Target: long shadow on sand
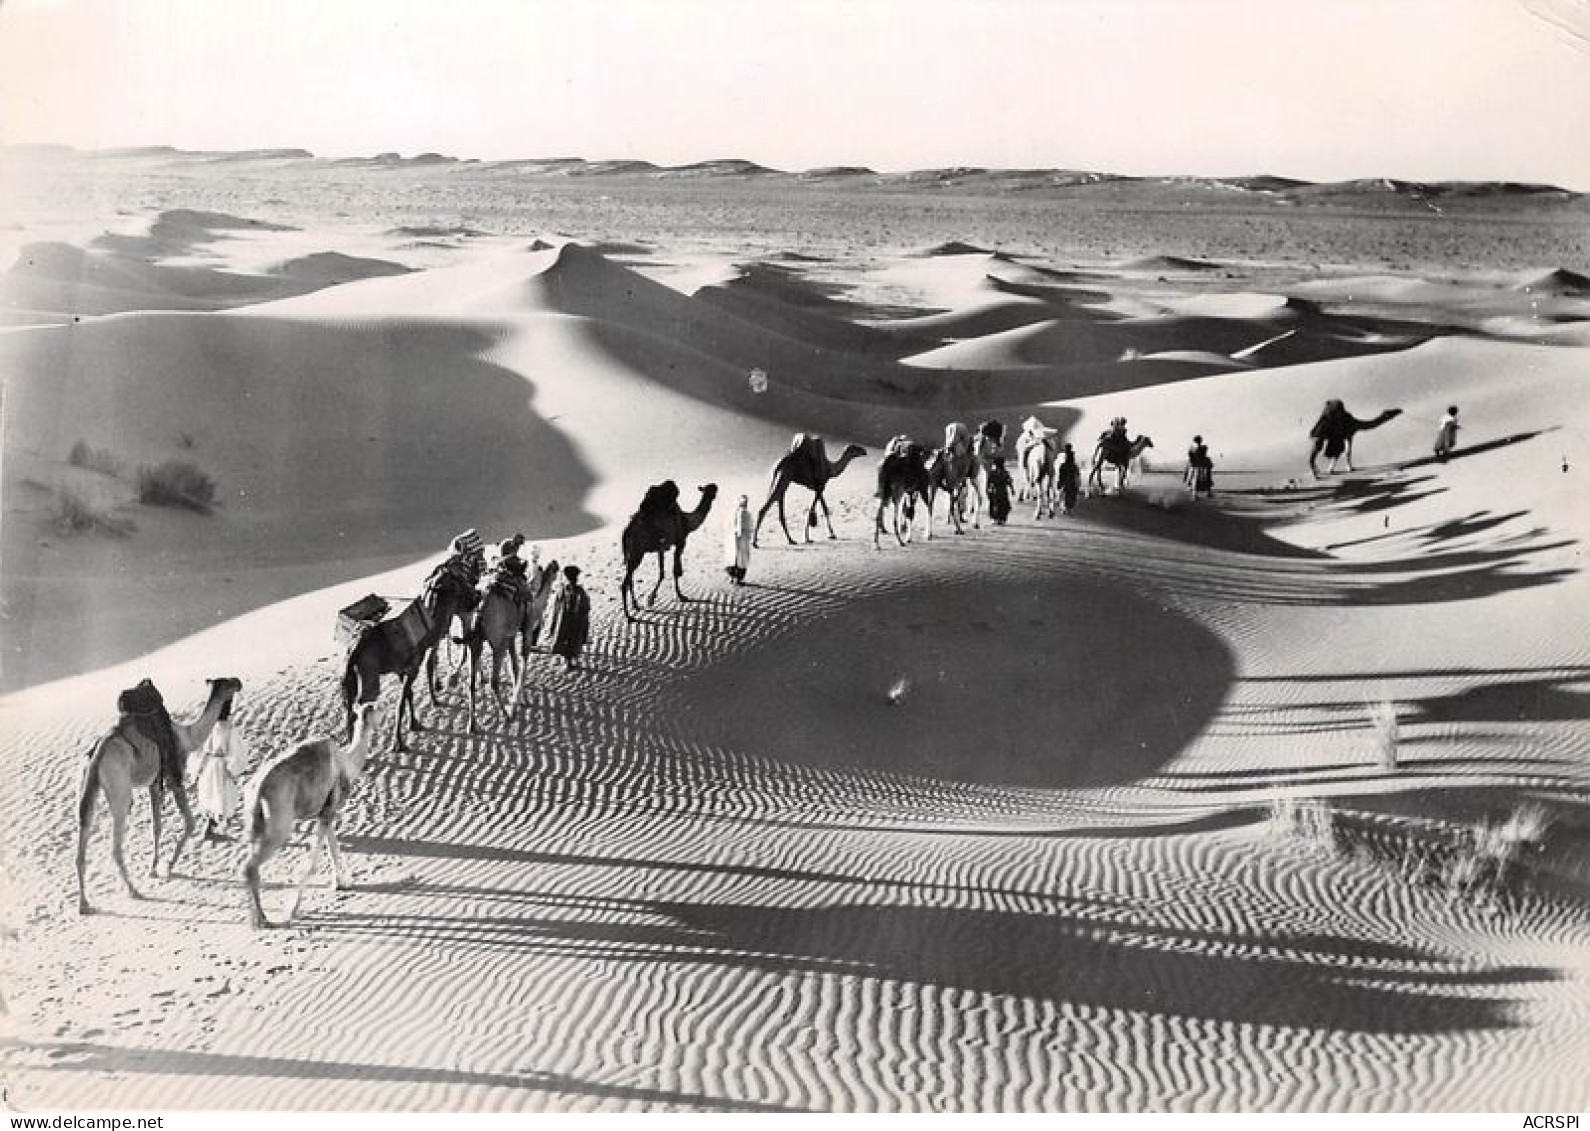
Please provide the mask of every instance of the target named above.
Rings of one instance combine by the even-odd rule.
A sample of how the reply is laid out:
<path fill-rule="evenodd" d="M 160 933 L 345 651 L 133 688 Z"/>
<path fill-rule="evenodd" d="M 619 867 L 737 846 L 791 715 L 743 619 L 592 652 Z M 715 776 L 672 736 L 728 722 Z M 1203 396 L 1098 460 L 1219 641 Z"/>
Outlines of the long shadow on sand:
<path fill-rule="evenodd" d="M 1430 1033 L 1507 1028 L 1514 1024 L 1507 999 L 1474 997 L 1471 989 L 1550 982 L 1561 976 L 1551 968 L 1496 965 L 1479 967 L 1432 949 L 1311 933 L 1242 934 L 1122 918 L 1117 912 L 1087 906 L 1025 911 L 846 903 L 812 907 L 601 899 L 603 921 L 591 921 L 587 907 L 566 918 L 570 896 L 515 893 L 524 906 L 515 913 L 492 916 L 392 915 L 330 920 L 321 928 L 333 935 L 413 939 L 457 949 L 504 948 L 542 956 L 600 957 L 604 962 L 689 964 L 790 973 L 869 978 L 1094 1008 L 1133 1010 L 1231 1023 L 1392 1034 Z M 636 921 L 610 921 L 628 910 Z"/>
<path fill-rule="evenodd" d="M 718 1111 L 777 1112 L 793 1110 L 770 1104 L 587 1081 L 555 1073 L 530 1072 L 506 1074 L 394 1065 L 236 1055 L 164 1049 L 145 1049 L 85 1042 L 32 1045 L 52 1052 L 50 1071 L 220 1078 L 276 1078 L 288 1080 L 330 1080 L 435 1087 L 501 1088 L 663 1106 L 684 1106 Z"/>

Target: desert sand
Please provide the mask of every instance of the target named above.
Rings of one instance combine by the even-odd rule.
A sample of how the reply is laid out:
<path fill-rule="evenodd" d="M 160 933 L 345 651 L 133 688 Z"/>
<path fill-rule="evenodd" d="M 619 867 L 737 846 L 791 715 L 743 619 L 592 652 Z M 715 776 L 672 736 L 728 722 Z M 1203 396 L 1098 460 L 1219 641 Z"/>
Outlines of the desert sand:
<path fill-rule="evenodd" d="M 793 179 L 732 164 L 678 170 L 324 163 L 294 153 L 217 156 L 36 154 L 32 195 L 13 189 L 3 307 L 3 749 L 5 1084 L 13 1107 L 506 1110 L 1135 1111 L 1581 1110 L 1590 1105 L 1590 583 L 1586 579 L 1590 263 L 1582 201 L 1451 189 L 1447 227 L 1396 211 L 1397 187 L 1072 184 L 1091 235 L 1046 228 L 1071 197 L 1024 195 L 986 170 L 933 190 L 851 169 Z M 581 565 L 596 608 L 585 668 L 535 655 L 517 717 L 483 707 L 483 733 L 468 734 L 460 690 L 448 688 L 405 754 L 383 733 L 342 821 L 354 887 L 334 892 L 323 869 L 292 926 L 258 933 L 246 925 L 238 843 L 200 844 L 134 902 L 114 876 L 103 807 L 90 854 L 91 917 L 77 915 L 72 859 L 83 757 L 127 685 L 153 677 L 182 718 L 198 710 L 207 676 L 242 678 L 236 718 L 259 760 L 340 727 L 335 611 L 366 593 L 411 594 L 463 528 L 494 540 L 522 530 L 545 557 Z M 934 539 L 873 547 L 875 467 L 892 435 L 938 444 L 952 420 L 1016 427 L 1030 414 L 1059 429 L 1084 458 L 1114 416 L 1155 442 L 1126 485 L 1052 519 L 1019 502 L 1009 523 L 952 533 L 940 501 Z M 761 506 L 771 468 L 797 431 L 868 449 L 827 491 L 839 537 L 790 546 L 770 514 L 744 589 L 724 584 L 723 525 L 738 494 Z M 668 589 L 630 625 L 619 609 L 618 533 L 648 484 L 720 490 L 685 554 L 684 605 Z M 1311 476 L 1307 433 L 1326 398 L 1397 418 L 1356 437 L 1353 471 Z M 139 505 L 135 469 L 170 458 L 194 462 L 218 487 L 210 513 Z M 267 865 L 266 910 L 282 917 L 309 838 Z M 1215 497 L 1193 501 L 1181 474 L 1195 432 L 1215 457 Z M 103 218 L 58 187 L 91 177 L 129 214 Z M 1437 463 L 1431 448 L 1447 405 L 1462 406 L 1459 450 Z M 128 843 L 136 877 L 149 861 L 147 802 L 136 801 Z M 790 530 L 801 540 L 809 493 L 789 491 Z M 92 521 L 63 530 L 65 496 Z"/>

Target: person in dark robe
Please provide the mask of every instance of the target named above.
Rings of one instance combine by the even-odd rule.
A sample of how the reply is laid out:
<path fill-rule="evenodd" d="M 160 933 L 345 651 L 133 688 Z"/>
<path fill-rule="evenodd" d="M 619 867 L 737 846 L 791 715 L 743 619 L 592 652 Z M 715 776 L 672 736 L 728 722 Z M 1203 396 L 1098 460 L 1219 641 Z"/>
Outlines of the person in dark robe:
<path fill-rule="evenodd" d="M 996 524 L 1005 525 L 1011 511 L 1011 499 L 1013 488 L 1013 481 L 1002 456 L 994 456 L 989 459 L 987 474 L 988 509 L 990 517 Z"/>
<path fill-rule="evenodd" d="M 1074 511 L 1080 490 L 1081 482 L 1080 469 L 1077 463 L 1073 446 L 1068 443 L 1063 446 L 1060 462 L 1056 472 L 1058 485 L 1061 493 L 1062 513 L 1069 514 Z"/>
<path fill-rule="evenodd" d="M 553 594 L 545 628 L 549 649 L 554 654 L 563 657 L 566 671 L 575 669 L 589 637 L 590 606 L 588 594 L 579 584 L 580 569 L 575 565 L 564 566 L 562 583 Z"/>
<path fill-rule="evenodd" d="M 1206 445 L 1201 436 L 1195 436 L 1188 451 L 1185 481 L 1192 489 L 1195 500 L 1201 495 L 1212 496 L 1212 476 L 1213 464 Z"/>

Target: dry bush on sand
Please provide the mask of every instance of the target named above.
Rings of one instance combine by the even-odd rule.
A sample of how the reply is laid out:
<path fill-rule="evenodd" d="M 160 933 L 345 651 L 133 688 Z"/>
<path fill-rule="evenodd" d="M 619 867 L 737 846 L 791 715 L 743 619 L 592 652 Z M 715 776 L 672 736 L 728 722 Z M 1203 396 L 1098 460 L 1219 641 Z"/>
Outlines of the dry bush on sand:
<path fill-rule="evenodd" d="M 124 467 L 122 461 L 111 452 L 91 446 L 84 440 L 78 439 L 69 452 L 68 463 L 72 466 L 94 471 L 112 477 L 118 476 Z"/>
<path fill-rule="evenodd" d="M 77 492 L 69 488 L 60 488 L 56 493 L 50 512 L 50 522 L 61 535 L 68 536 L 91 533 L 97 531 L 123 537 L 134 529 L 132 522 L 115 517 L 108 512 L 92 504 Z"/>
<path fill-rule="evenodd" d="M 147 505 L 185 508 L 201 513 L 209 513 L 213 507 L 216 491 L 215 481 L 190 461 L 169 460 L 156 465 L 142 465 L 138 472 L 138 501 Z"/>

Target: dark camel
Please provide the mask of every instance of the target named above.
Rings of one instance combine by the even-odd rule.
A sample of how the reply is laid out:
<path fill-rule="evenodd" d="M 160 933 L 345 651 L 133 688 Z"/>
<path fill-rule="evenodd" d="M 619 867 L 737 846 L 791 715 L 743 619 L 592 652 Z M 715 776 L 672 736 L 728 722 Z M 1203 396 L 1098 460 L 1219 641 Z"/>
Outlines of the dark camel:
<path fill-rule="evenodd" d="M 883 530 L 885 508 L 892 505 L 894 513 L 893 532 L 899 544 L 904 546 L 910 539 L 915 507 L 918 500 L 930 506 L 933 492 L 933 462 L 936 454 L 901 436 L 891 443 L 878 467 L 876 496 L 878 501 L 874 527 L 874 549 L 881 548 L 879 537 Z"/>
<path fill-rule="evenodd" d="M 621 601 L 627 620 L 634 621 L 634 574 L 648 553 L 657 553 L 658 576 L 647 602 L 648 607 L 653 606 L 664 577 L 664 552 L 673 549 L 673 579 L 676 596 L 681 603 L 691 600 L 683 594 L 679 582 L 683 572 L 682 555 L 687 538 L 704 523 L 718 491 L 716 483 L 699 486 L 700 499 L 694 511 L 685 512 L 678 506 L 678 486 L 670 480 L 649 488 L 640 508 L 629 519 L 622 533 L 621 546 L 625 569 L 621 585 Z"/>
<path fill-rule="evenodd" d="M 1100 438 L 1094 451 L 1087 486 L 1087 495 L 1102 494 L 1104 466 L 1108 463 L 1116 468 L 1116 493 L 1124 492 L 1130 463 L 1141 456 L 1146 449 L 1153 447 L 1153 442 L 1149 436 L 1141 435 L 1135 440 L 1128 440 L 1124 434 L 1118 435 L 1107 433 Z"/>
<path fill-rule="evenodd" d="M 209 680 L 209 697 L 200 714 L 187 723 L 169 722 L 177 753 L 176 765 L 164 765 L 160 745 L 127 714 L 93 746 L 85 766 L 78 810 L 78 837 L 76 859 L 80 914 L 93 911 L 85 893 L 86 860 L 99 793 L 104 792 L 112 817 L 112 856 L 129 894 L 134 899 L 143 898 L 131 880 L 124 856 L 125 830 L 135 790 L 149 789 L 153 830 L 153 852 L 149 875 L 158 876 L 162 811 L 166 789 L 170 788 L 185 825 L 166 870 L 173 870 L 194 830 L 194 823 L 180 764 L 208 738 L 224 707 L 242 687 L 240 680 L 227 677 Z"/>
<path fill-rule="evenodd" d="M 931 482 L 926 499 L 927 539 L 933 538 L 933 514 L 936 497 L 941 492 L 947 497 L 949 516 L 957 534 L 964 534 L 962 513 L 969 484 L 976 471 L 977 463 L 976 449 L 971 431 L 964 423 L 956 422 L 946 426 L 945 445 L 933 453 L 929 467 Z M 979 527 L 981 500 L 979 495 L 979 505 L 972 510 L 974 529 Z"/>
<path fill-rule="evenodd" d="M 435 665 L 434 649 L 444 631 L 456 616 L 466 616 L 478 603 L 478 595 L 469 583 L 450 570 L 441 567 L 431 575 L 422 594 L 401 617 L 382 622 L 365 631 L 349 651 L 340 683 L 348 739 L 353 737 L 355 703 L 373 702 L 379 697 L 381 676 L 395 673 L 401 680 L 400 697 L 393 721 L 394 749 L 401 752 L 407 749 L 404 731 L 405 712 L 412 730 L 424 729 L 415 710 L 413 687 L 423 665 Z"/>
<path fill-rule="evenodd" d="M 1311 446 L 1309 464 L 1312 475 L 1319 477 L 1317 459 L 1322 453 L 1330 459 L 1326 474 L 1335 474 L 1339 460 L 1345 458 L 1348 472 L 1353 471 L 1352 460 L 1353 437 L 1359 432 L 1375 429 L 1401 414 L 1401 408 L 1385 410 L 1373 419 L 1366 421 L 1355 418 L 1338 398 L 1326 402 L 1321 414 L 1310 432 Z"/>
<path fill-rule="evenodd" d="M 807 515 L 805 542 L 811 542 L 810 530 L 815 526 L 817 507 L 821 506 L 830 539 L 836 538 L 824 492 L 827 483 L 841 474 L 851 461 L 866 454 L 866 449 L 854 444 L 847 445 L 838 461 L 829 461 L 821 437 L 803 435 L 775 466 L 768 496 L 758 514 L 752 546 L 759 545 L 758 539 L 761 522 L 770 508 L 777 504 L 779 522 L 789 543 L 794 546 L 795 541 L 788 530 L 785 514 L 785 495 L 790 484 L 799 485 L 813 492 L 813 499 Z"/>

